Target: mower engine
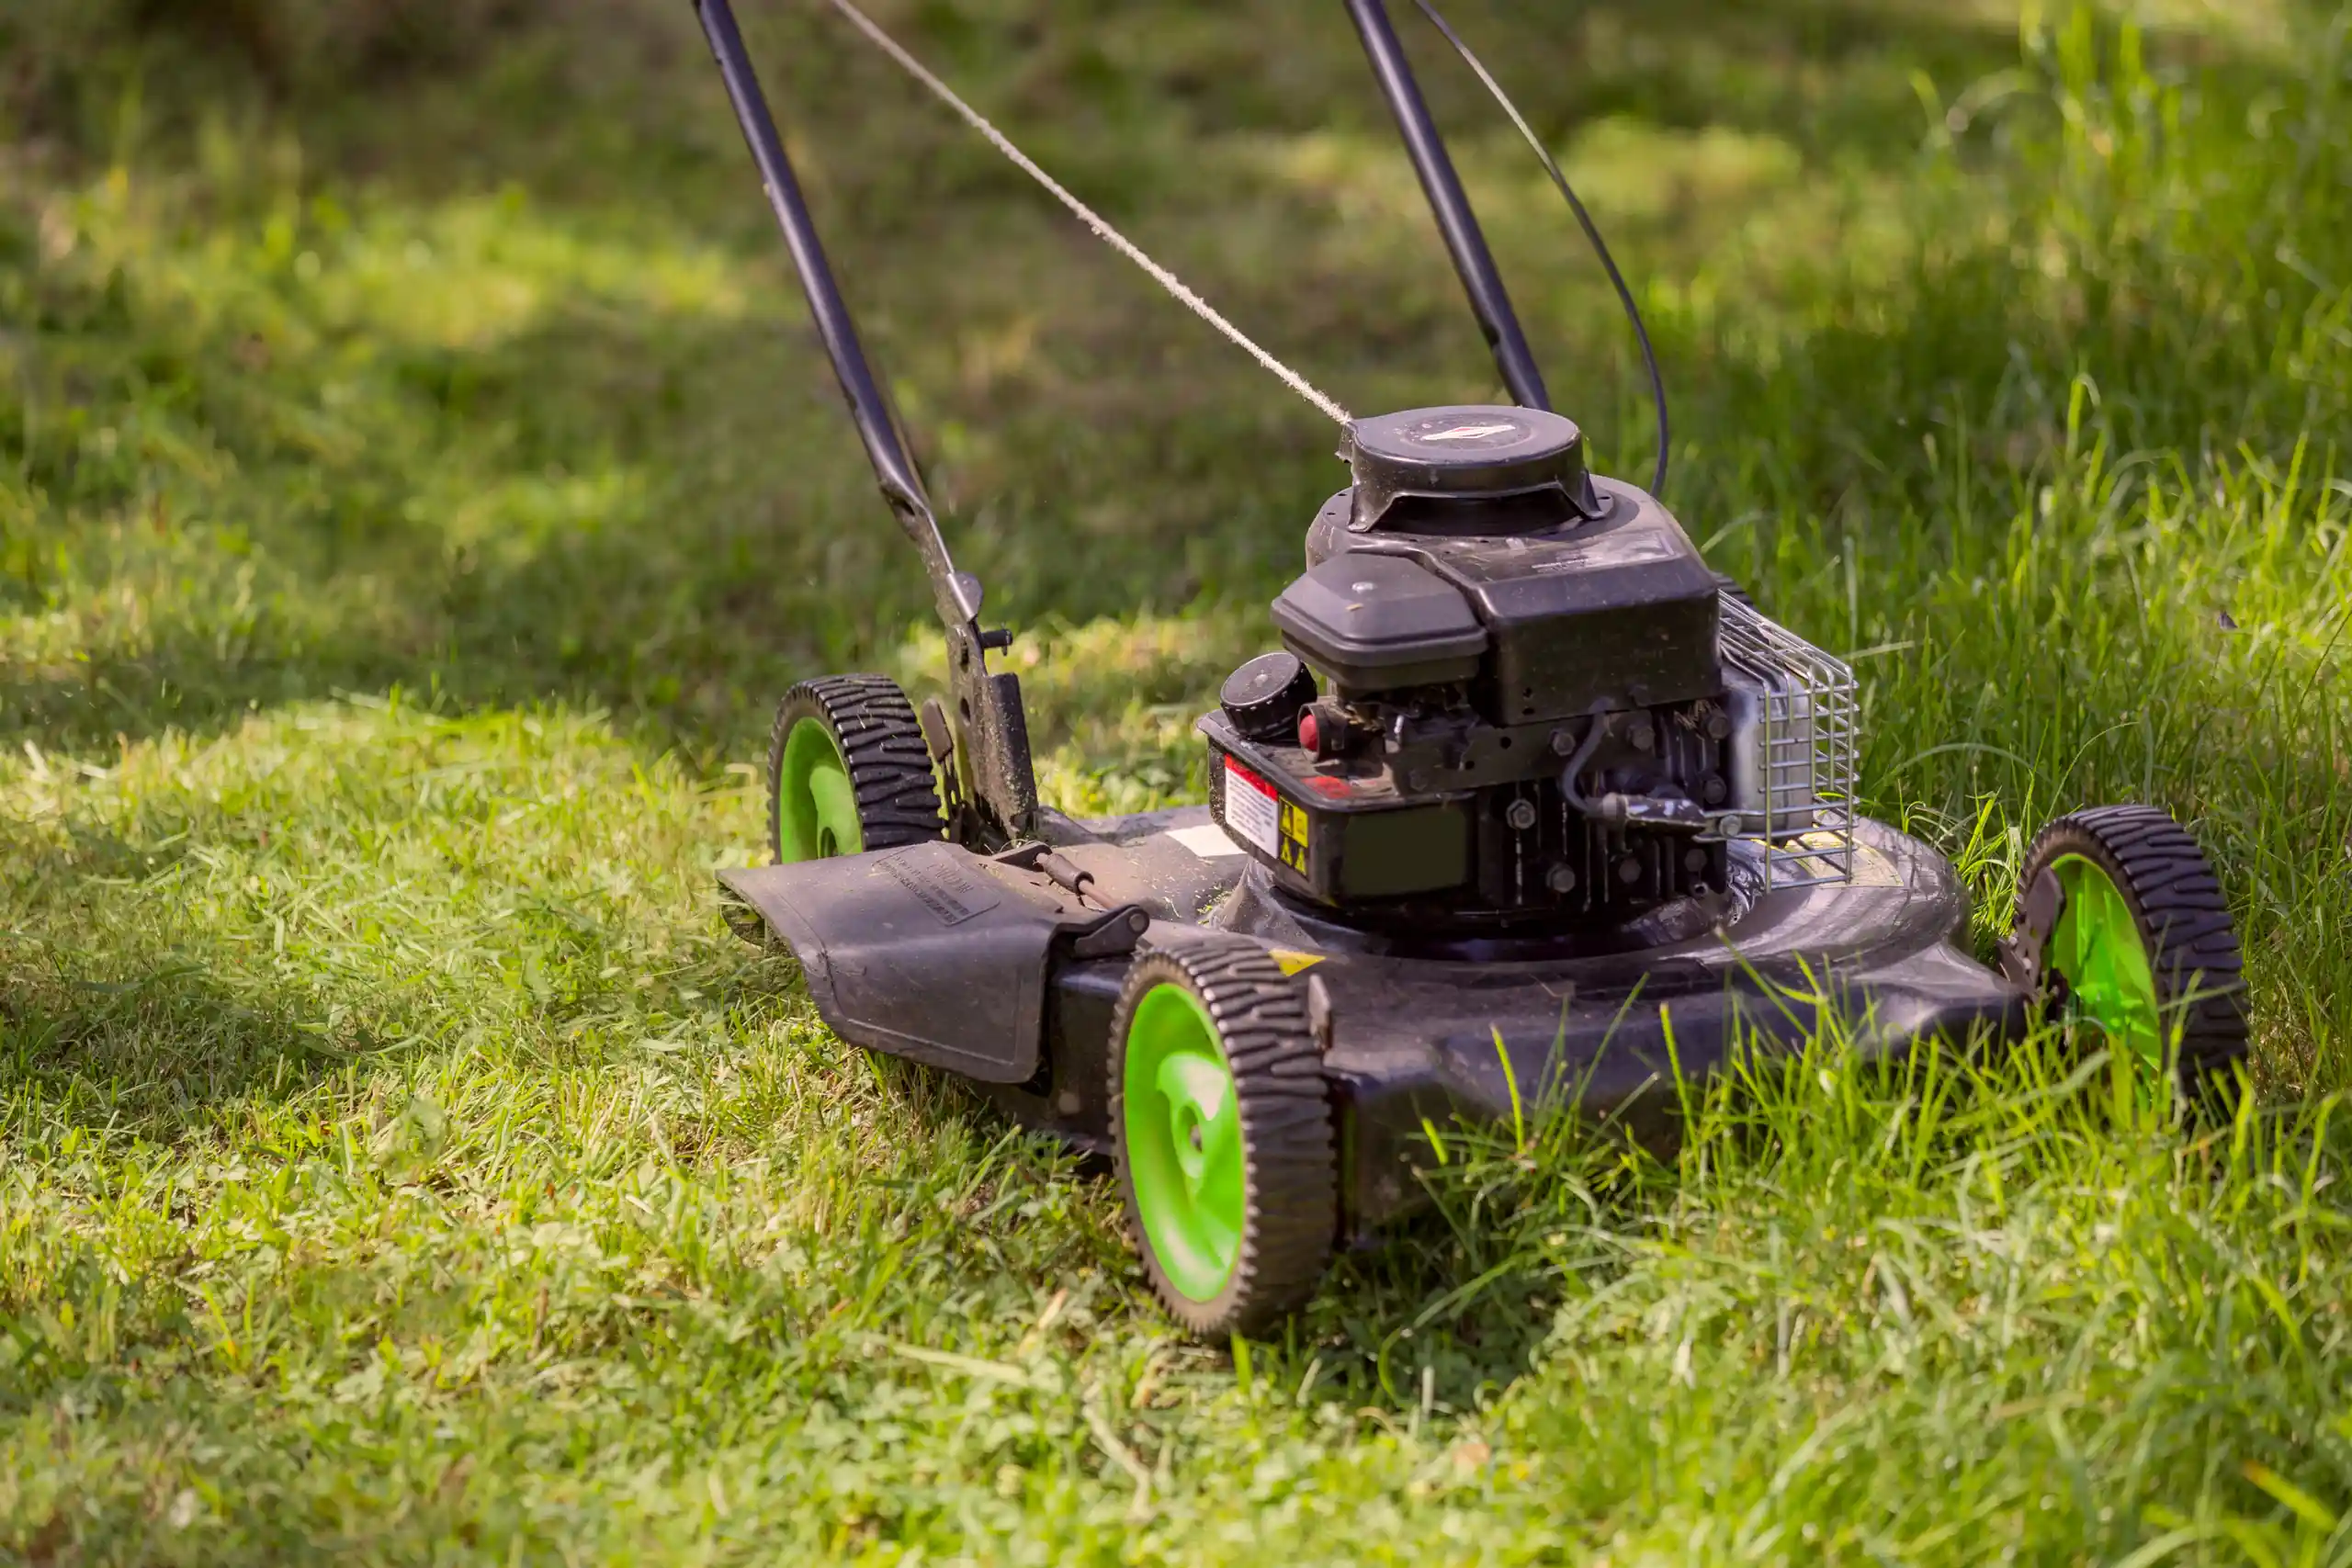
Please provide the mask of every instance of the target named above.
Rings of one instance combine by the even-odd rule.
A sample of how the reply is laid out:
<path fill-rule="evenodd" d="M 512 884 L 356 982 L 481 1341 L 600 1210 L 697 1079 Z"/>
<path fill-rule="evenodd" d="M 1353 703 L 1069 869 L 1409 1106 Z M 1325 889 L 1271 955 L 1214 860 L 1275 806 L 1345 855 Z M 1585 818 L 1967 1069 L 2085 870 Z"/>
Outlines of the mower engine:
<path fill-rule="evenodd" d="M 1355 481 L 1324 506 L 1306 536 L 1307 569 L 1272 607 L 1285 649 L 1251 660 L 1226 682 L 1219 709 L 1204 718 L 1216 819 L 1266 868 L 1275 889 L 1331 917 L 1396 928 L 1623 925 L 1667 904 L 1724 893 L 1738 872 L 1782 886 L 1850 877 L 1854 688 L 1846 667 L 1758 615 L 1710 570 L 1679 525 L 1650 494 L 1590 474 L 1580 431 L 1566 418 L 1532 408 L 1472 406 L 1415 411 L 1356 422 L 1343 451 Z"/>

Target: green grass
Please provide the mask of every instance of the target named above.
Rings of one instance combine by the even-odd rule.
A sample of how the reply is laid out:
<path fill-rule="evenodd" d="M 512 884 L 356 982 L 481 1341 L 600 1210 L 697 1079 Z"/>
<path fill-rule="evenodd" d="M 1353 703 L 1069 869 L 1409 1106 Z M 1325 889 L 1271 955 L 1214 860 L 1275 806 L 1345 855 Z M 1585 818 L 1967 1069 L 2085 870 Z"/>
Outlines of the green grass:
<path fill-rule="evenodd" d="M 1869 802 L 1955 856 L 1994 934 L 2026 835 L 2067 807 L 2140 797 L 2190 820 L 2222 865 L 2249 949 L 2261 1100 L 2226 1128 L 2175 1128 L 2047 1039 L 1994 1064 L 1857 1067 L 1833 1040 L 1695 1103 L 1686 1146 L 1662 1165 L 1551 1128 L 1450 1140 L 1431 1219 L 1350 1260 L 1282 1343 L 1193 1348 L 1153 1314 L 1107 1190 L 945 1082 L 847 1050 L 819 1026 L 792 974 L 725 933 L 709 873 L 755 854 L 763 710 L 797 675 L 876 666 L 928 680 L 924 590 L 859 460 L 683 5 L 28 5 L 0 26 L 0 1553 L 42 1563 L 384 1561 L 2322 1562 L 2352 1559 L 2352 1268 L 2342 1094 L 2352 1073 L 2352 16 L 2284 0 L 2098 13 L 1895 0 L 1459 6 L 1600 212 L 1665 347 L 1681 439 L 1668 500 L 1716 563 L 1866 675 Z M 1048 795 L 1080 811 L 1198 797 L 1191 716 L 1249 651 L 1336 467 L 1328 427 L 1087 238 L 811 6 L 746 6 L 813 192 L 970 565 L 1019 641 Z M 906 1 L 882 13 L 1069 181 L 1283 355 L 1358 410 L 1485 396 L 1492 382 L 1337 7 Z M 1645 472 L 1650 428 L 1613 303 L 1525 154 L 1432 51 L 1430 85 L 1559 390 L 1615 473 Z"/>

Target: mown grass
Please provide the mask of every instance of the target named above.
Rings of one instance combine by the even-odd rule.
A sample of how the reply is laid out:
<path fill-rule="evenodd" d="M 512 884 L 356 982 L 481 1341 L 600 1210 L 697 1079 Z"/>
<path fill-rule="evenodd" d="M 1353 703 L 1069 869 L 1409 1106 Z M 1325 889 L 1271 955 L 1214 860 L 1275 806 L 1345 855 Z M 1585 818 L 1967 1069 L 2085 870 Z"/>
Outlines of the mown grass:
<path fill-rule="evenodd" d="M 2223 869 L 2250 953 L 2261 1099 L 2226 1127 L 2177 1127 L 2050 1039 L 1996 1061 L 1856 1067 L 1833 1040 L 1701 1098 L 1668 1164 L 1550 1128 L 1452 1140 L 1431 1220 L 1340 1269 L 1282 1343 L 1191 1348 L 1151 1313 L 1106 1190 L 944 1082 L 848 1052 L 716 916 L 709 871 L 754 853 L 763 706 L 797 674 L 876 665 L 926 679 L 923 591 L 857 459 L 683 6 L 34 5 L 1 20 L 13 130 L 0 173 L 0 1551 L 40 1562 L 354 1561 L 2317 1562 L 2352 1555 L 2341 1107 L 2352 1041 L 2351 492 L 2336 442 L 2352 399 L 2352 141 L 2344 14 L 2285 3 L 2111 13 L 1860 0 L 1463 8 L 1605 218 L 1665 346 L 1682 436 L 1668 499 L 1717 563 L 1867 675 L 1871 803 L 1955 855 L 1994 933 L 2025 835 L 2068 806 L 2143 797 L 2192 820 Z M 1248 651 L 1335 469 L 1328 428 L 1091 243 L 811 9 L 752 6 L 748 21 L 966 558 L 1016 628 L 1050 795 L 1075 810 L 1196 796 L 1190 716 Z M 1336 8 L 974 3 L 883 11 L 1067 178 L 1284 355 L 1359 409 L 1484 395 L 1491 382 Z M 1613 308 L 1531 166 L 1433 54 L 1430 84 L 1561 391 L 1616 472 L 1640 472 L 1650 433 Z"/>

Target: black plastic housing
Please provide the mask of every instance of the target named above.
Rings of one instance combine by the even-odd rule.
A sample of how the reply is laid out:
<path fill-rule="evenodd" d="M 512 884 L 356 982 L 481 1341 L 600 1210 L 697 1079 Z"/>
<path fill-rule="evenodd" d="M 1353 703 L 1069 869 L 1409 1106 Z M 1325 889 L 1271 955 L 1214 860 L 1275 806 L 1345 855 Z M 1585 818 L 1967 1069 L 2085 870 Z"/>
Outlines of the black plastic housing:
<path fill-rule="evenodd" d="M 1472 680 L 1489 644 L 1488 633 L 1461 589 L 1408 557 L 1357 552 L 1334 557 L 1309 570 L 1287 587 L 1272 604 L 1272 616 L 1290 649 L 1345 694 L 1359 694 Z"/>
<path fill-rule="evenodd" d="M 1645 707 L 1696 700 L 1720 693 L 1718 583 L 1678 523 L 1656 501 L 1634 487 L 1596 479 L 1604 515 L 1534 533 L 1491 536 L 1349 531 L 1352 495 L 1343 491 L 1327 502 L 1308 533 L 1309 571 L 1283 596 L 1287 601 L 1304 583 L 1374 580 L 1368 555 L 1411 562 L 1457 590 L 1489 639 L 1472 693 L 1490 723 L 1522 724 L 1582 716 L 1595 706 Z M 1393 688 L 1398 682 L 1359 684 L 1378 664 L 1362 649 L 1319 649 L 1297 636 L 1277 603 L 1276 619 L 1291 647 L 1339 687 L 1352 693 Z"/>
<path fill-rule="evenodd" d="M 1513 508 L 1523 516 L 1591 517 L 1600 512 L 1580 431 L 1571 420 L 1541 409 L 1459 404 L 1364 418 L 1349 426 L 1344 449 L 1353 477 L 1351 528 L 1361 533 L 1380 528 L 1408 501 L 1468 503 L 1490 513 L 1496 501 L 1551 499 L 1551 507 Z"/>
<path fill-rule="evenodd" d="M 1252 743 L 1234 730 L 1222 714 L 1210 714 L 1199 725 L 1210 746 L 1209 788 L 1211 815 L 1235 840 L 1274 870 L 1282 885 L 1302 897 L 1329 905 L 1461 894 L 1471 884 L 1473 829 L 1469 791 L 1412 800 L 1401 795 L 1387 775 L 1322 767 L 1300 749 Z"/>

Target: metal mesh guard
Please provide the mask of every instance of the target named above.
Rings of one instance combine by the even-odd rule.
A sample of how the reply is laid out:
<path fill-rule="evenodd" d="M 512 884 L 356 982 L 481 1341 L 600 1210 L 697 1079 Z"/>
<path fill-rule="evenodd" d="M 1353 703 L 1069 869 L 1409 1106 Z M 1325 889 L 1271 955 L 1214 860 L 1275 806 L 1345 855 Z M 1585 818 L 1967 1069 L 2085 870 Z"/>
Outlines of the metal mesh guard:
<path fill-rule="evenodd" d="M 1760 824 L 1748 813 L 1748 829 L 1735 836 L 1760 846 L 1767 890 L 1851 882 L 1855 868 L 1854 807 L 1859 728 L 1855 678 L 1849 666 L 1726 593 L 1722 600 L 1720 643 L 1723 659 L 1761 687 L 1762 791 L 1765 804 Z"/>

